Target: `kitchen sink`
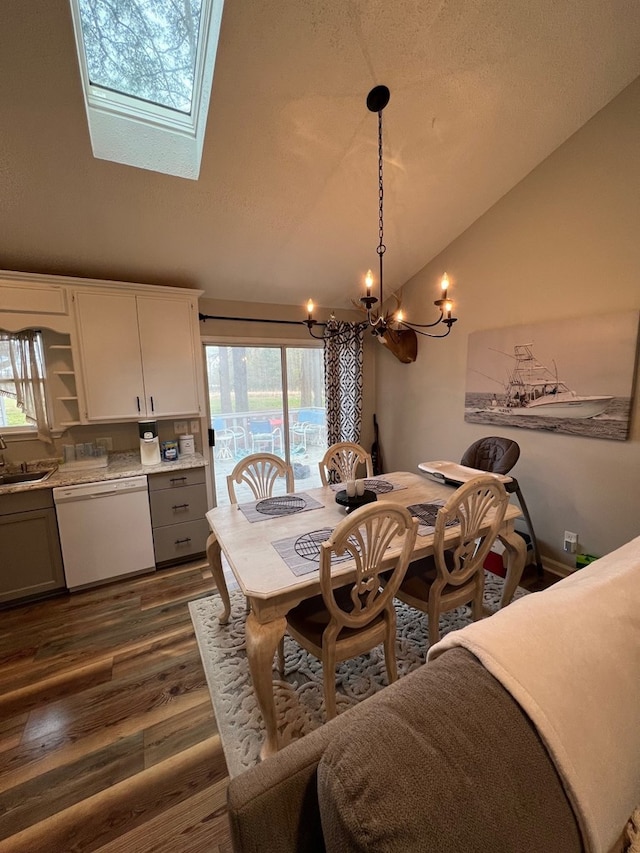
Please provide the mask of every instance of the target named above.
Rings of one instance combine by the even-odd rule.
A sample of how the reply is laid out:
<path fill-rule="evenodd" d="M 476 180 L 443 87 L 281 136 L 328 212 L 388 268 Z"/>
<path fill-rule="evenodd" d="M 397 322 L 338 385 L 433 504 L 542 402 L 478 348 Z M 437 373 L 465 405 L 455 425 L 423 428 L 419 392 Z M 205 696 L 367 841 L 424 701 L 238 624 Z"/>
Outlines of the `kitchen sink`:
<path fill-rule="evenodd" d="M 46 480 L 56 469 L 50 469 L 28 472 L 4 473 L 0 473 L 0 487 L 4 485 L 15 485 L 38 482 Z"/>

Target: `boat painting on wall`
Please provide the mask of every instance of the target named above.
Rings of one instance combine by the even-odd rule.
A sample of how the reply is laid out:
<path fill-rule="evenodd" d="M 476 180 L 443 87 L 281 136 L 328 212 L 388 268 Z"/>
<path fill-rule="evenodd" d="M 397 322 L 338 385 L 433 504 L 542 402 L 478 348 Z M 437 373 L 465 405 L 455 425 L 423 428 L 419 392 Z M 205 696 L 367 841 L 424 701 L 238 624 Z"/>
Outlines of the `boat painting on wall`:
<path fill-rule="evenodd" d="M 559 321 L 472 332 L 469 336 L 464 421 L 547 431 L 626 441 L 629 431 L 638 342 L 639 311 Z"/>

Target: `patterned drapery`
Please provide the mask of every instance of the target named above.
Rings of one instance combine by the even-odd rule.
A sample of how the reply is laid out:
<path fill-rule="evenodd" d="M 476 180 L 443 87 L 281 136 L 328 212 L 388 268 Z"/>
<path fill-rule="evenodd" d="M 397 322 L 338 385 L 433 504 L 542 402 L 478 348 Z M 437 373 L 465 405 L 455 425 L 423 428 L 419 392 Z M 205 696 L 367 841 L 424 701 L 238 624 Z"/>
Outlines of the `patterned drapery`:
<path fill-rule="evenodd" d="M 363 380 L 363 331 L 354 324 L 341 321 L 334 321 L 326 326 L 331 335 L 324 338 L 324 355 L 328 445 L 343 441 L 360 443 L 362 415 Z"/>

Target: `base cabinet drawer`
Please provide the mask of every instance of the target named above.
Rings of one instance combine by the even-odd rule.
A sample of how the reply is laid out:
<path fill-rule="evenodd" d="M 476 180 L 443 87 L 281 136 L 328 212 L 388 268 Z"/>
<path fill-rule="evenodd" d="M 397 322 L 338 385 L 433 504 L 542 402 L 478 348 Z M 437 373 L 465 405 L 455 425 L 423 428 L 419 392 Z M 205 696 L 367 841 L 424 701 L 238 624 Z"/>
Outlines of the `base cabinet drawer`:
<path fill-rule="evenodd" d="M 193 521 L 153 528 L 153 536 L 156 564 L 171 562 L 177 562 L 204 553 L 209 531 L 208 524 L 205 518 Z"/>
<path fill-rule="evenodd" d="M 207 498 L 205 488 L 199 484 L 176 489 L 166 489 L 158 491 L 150 491 L 151 510 L 154 528 L 198 520 L 203 518 L 207 510 Z"/>

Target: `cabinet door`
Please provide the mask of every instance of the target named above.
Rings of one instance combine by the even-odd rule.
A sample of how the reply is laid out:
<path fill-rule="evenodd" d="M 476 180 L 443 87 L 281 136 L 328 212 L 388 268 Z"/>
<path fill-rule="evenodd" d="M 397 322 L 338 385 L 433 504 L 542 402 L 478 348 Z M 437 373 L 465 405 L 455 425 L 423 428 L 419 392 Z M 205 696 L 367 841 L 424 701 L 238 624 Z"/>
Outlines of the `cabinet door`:
<path fill-rule="evenodd" d="M 138 297 L 138 324 L 140 335 L 147 415 L 158 417 L 166 417 L 186 415 L 198 415 L 200 411 L 196 364 L 197 354 L 194 337 L 194 308 L 190 300 L 159 297 Z"/>
<path fill-rule="evenodd" d="M 65 588 L 65 583 L 57 531 L 55 512 L 51 509 L 41 509 L 0 516 L 0 540 L 2 544 L 2 567 L 0 573 L 0 603 Z"/>
<path fill-rule="evenodd" d="M 118 420 L 136 418 L 146 414 L 144 402 L 144 389 L 138 329 L 136 299 L 134 295 L 102 293 L 77 292 L 76 297 L 76 311 L 81 354 L 81 360 L 88 421 Z"/>

